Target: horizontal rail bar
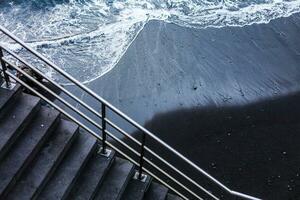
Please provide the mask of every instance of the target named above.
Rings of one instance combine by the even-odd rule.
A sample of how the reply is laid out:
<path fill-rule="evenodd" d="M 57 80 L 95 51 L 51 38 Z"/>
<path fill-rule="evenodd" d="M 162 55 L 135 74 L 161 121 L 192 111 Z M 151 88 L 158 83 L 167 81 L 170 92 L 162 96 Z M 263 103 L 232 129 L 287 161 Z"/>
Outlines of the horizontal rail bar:
<path fill-rule="evenodd" d="M 151 161 L 145 157 L 144 156 L 144 160 L 153 167 L 160 172 L 166 176 L 178 185 L 187 191 L 191 194 L 198 199 L 203 200 L 202 198 L 198 196 L 198 195 L 188 188 L 173 177 L 166 172 Z M 215 200 L 219 200 L 218 198 Z"/>
<path fill-rule="evenodd" d="M 102 118 L 102 116 L 96 111 L 84 102 L 67 90 L 60 85 L 53 81 L 53 80 L 46 76 L 40 71 L 34 67 L 29 63 L 13 52 L 5 47 L 4 47 L 0 45 L 0 49 L 1 48 L 14 57 L 21 62 L 34 71 L 44 78 L 52 84 L 70 97 L 74 100 L 79 103 L 94 114 L 95 115 L 100 118 Z M 124 131 L 112 122 L 110 120 L 106 119 L 107 123 L 124 135 L 129 138 L 134 142 L 139 145 L 141 145 L 141 143 L 129 134 Z M 5 58 L 3 58 L 4 61 L 8 63 L 9 61 Z"/>
<path fill-rule="evenodd" d="M 31 87 L 23 81 L 16 77 L 16 76 L 9 72 L 6 72 L 8 75 L 20 84 L 27 88 L 28 89 L 36 95 L 47 102 L 48 104 L 52 106 L 57 110 L 63 114 L 68 118 L 73 121 L 81 127 L 87 131 L 93 136 L 101 140 L 102 140 L 102 137 L 97 134 L 85 125 L 83 124 L 75 118 L 73 117 L 65 111 L 65 110 L 58 106 L 54 103 L 48 99 L 43 95 L 36 91 Z"/>
<path fill-rule="evenodd" d="M 160 178 L 153 173 L 149 170 L 147 168 L 143 167 L 143 170 L 151 176 L 160 182 L 164 185 L 166 186 L 177 194 L 181 197 L 186 200 L 189 200 L 187 197 L 182 194 L 177 190 L 173 187 L 171 186 Z M 203 200 L 202 198 L 201 200 Z"/>
<path fill-rule="evenodd" d="M 171 164 L 164 159 L 153 151 L 149 147 L 145 146 L 146 151 L 147 151 L 162 162 L 179 174 L 183 177 L 189 181 L 197 187 L 208 195 L 216 200 L 219 200 L 219 198 L 214 195 L 209 191 L 202 186 L 200 185 L 195 181 L 189 177 L 184 173 L 182 172 Z"/>
<path fill-rule="evenodd" d="M 151 176 L 157 180 L 170 189 L 183 198 L 183 199 L 187 200 L 189 199 L 177 190 L 161 179 L 154 174 L 150 172 L 147 168 L 143 167 L 143 170 Z M 134 164 L 135 165 L 139 167 L 139 163 L 134 160 L 129 156 L 124 153 L 116 147 L 112 145 L 112 146 L 109 145 L 110 143 L 107 144 L 113 149 L 119 153 L 124 157 Z"/>
<path fill-rule="evenodd" d="M 32 81 L 40 87 L 41 87 L 52 95 L 71 109 L 76 113 L 87 120 L 87 121 L 91 123 L 99 129 L 102 130 L 102 127 L 95 122 L 87 116 L 81 112 L 76 110 L 74 107 L 59 96 L 39 82 L 30 76 L 25 72 L 13 64 L 8 61 L 5 61 L 6 63 L 15 69 L 19 72 L 26 76 L 26 78 L 27 78 Z M 106 131 L 109 136 L 124 146 L 132 152 L 138 156 L 140 156 L 140 154 L 124 142 L 115 136 L 111 133 L 107 131 Z"/>
<path fill-rule="evenodd" d="M 129 138 L 138 145 L 140 146 L 143 144 L 140 142 L 132 136 L 123 130 L 111 121 L 109 119 L 105 118 L 106 122 L 111 126 L 118 131 L 123 135 Z"/>
<path fill-rule="evenodd" d="M 146 129 L 140 125 L 135 121 L 104 99 L 98 95 L 90 89 L 81 83 L 69 74 L 60 68 L 44 56 L 26 44 L 21 40 L 10 33 L 7 29 L 0 25 L 0 30 L 9 37 L 16 42 L 47 64 L 66 78 L 89 94 L 102 103 L 103 103 L 113 111 L 127 121 L 137 128 L 141 131 L 145 133 L 161 144 L 166 148 L 183 160 L 199 172 L 201 173 L 224 190 L 232 195 L 252 200 L 261 200 L 255 197 L 234 191 L 230 189 L 204 170 L 202 169 L 193 162 L 174 149 L 165 142 Z"/>
<path fill-rule="evenodd" d="M 130 150 L 131 150 L 132 154 L 133 153 L 139 157 L 141 156 L 141 154 L 128 145 L 118 138 L 111 133 L 109 131 L 105 130 L 106 133 L 115 140 L 117 141 Z"/>
<path fill-rule="evenodd" d="M 15 65 L 11 63 L 11 62 L 4 58 L 1 60 L 4 60 L 8 65 L 12 67 L 16 70 L 22 74 L 31 81 L 48 92 L 64 104 L 69 108 L 74 111 L 74 112 L 78 114 L 89 122 L 93 124 L 93 125 L 101 130 L 102 130 L 102 127 L 89 117 L 87 116 L 83 113 L 77 109 L 72 105 L 61 97 L 55 93 L 50 89 L 48 88 L 44 85 L 40 83 L 40 82 L 33 78 L 29 75 L 26 72 Z"/>

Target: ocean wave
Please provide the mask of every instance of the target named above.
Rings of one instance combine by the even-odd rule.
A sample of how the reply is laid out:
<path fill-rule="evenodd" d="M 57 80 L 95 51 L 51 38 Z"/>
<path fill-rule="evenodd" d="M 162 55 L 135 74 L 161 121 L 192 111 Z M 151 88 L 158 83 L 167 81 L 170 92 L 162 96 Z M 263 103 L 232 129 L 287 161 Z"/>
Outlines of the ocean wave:
<path fill-rule="evenodd" d="M 0 23 L 12 31 L 31 46 L 44 54 L 65 70 L 83 82 L 89 82 L 99 77 L 112 69 L 126 51 L 130 44 L 142 29 L 148 20 L 154 19 L 189 27 L 198 28 L 233 26 L 243 26 L 255 23 L 267 23 L 271 20 L 280 17 L 285 17 L 300 11 L 300 0 L 55 0 L 33 0 L 29 1 L 21 0 L 17 1 L 13 0 L 5 0 L 0 3 Z M 19 46 L 9 43 L 9 47 L 14 50 L 18 50 Z M 8 45 L 8 42 L 2 37 L 1 42 Z"/>

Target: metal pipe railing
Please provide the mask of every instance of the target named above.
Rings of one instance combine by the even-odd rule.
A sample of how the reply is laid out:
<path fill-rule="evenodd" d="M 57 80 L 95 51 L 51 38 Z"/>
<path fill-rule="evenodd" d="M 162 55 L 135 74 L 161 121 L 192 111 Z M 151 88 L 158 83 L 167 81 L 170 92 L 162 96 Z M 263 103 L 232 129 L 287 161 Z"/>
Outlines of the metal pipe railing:
<path fill-rule="evenodd" d="M 139 166 L 139 176 L 138 176 L 141 180 L 142 176 L 142 172 L 144 168 L 143 166 L 144 160 L 148 163 L 149 163 L 160 172 L 180 186 L 185 189 L 194 196 L 199 199 L 202 199 L 192 191 L 190 190 L 167 173 L 149 160 L 126 144 L 111 133 L 104 129 L 91 119 L 83 114 L 82 112 L 78 111 L 71 105 L 49 89 L 39 82 L 30 76 L 23 70 L 19 68 L 19 67 L 12 63 L 7 59 L 6 58 L 2 58 L 2 59 L 5 63 L 6 64 L 17 71 L 23 75 L 31 81 L 48 92 L 56 98 L 61 102 L 63 103 L 73 111 L 80 115 L 82 117 L 93 125 L 100 129 L 105 135 L 108 133 L 110 137 L 120 143 L 140 158 L 139 162 L 137 166 Z M 143 138 L 143 141 L 140 146 L 141 146 L 141 153 L 144 154 L 145 148 L 146 147 L 142 144 L 145 144 L 145 138 Z M 106 140 L 104 140 L 102 135 L 102 141 L 106 146 Z M 91 132 L 91 130 L 86 128 L 84 129 L 88 131 L 89 132 Z M 102 117 L 102 122 L 104 118 L 104 122 L 107 119 Z M 164 161 L 165 162 L 161 157 L 158 157 L 159 159 Z M 39 96 L 43 99 L 45 99 L 45 97 L 41 96 Z M 101 113 L 103 114 L 101 115 L 105 117 L 105 114 Z M 113 125 L 112 121 L 109 123 Z M 65 114 L 67 112 L 61 112 Z M 10 72 L 8 74 L 11 76 Z M 104 152 L 102 151 L 105 155 L 105 150 Z M 25 84 L 21 82 L 23 85 Z M 47 102 L 49 103 L 49 99 Z M 23 64 L 26 63 L 25 61 Z M 31 87 L 30 90 L 32 91 Z M 96 133 L 92 134 L 95 135 Z M 37 94 L 36 91 L 35 94 Z M 209 195 L 212 196 L 214 195 Z"/>
<path fill-rule="evenodd" d="M 39 97 L 44 100 L 50 105 L 63 114 L 68 118 L 77 124 L 82 128 L 88 132 L 93 136 L 99 140 L 103 142 L 103 138 L 101 137 L 85 125 L 72 116 L 63 109 L 45 97 L 45 96 L 38 92 L 23 81 L 11 73 L 10 72 L 6 72 L 8 76 L 12 78 L 19 83 L 32 92 Z M 188 198 L 180 192 L 170 185 L 159 178 L 144 167 L 143 168 L 144 172 L 145 171 L 149 174 L 154 177 L 166 186 L 172 190 L 177 194 L 183 198 L 183 199 L 188 200 Z M 111 143 L 106 140 L 105 143 L 121 155 L 137 166 L 140 167 L 139 163 L 137 162 L 132 158 L 123 152 L 118 148 Z M 172 177 L 167 173 L 165 171 L 165 173 L 167 177 Z"/>
<path fill-rule="evenodd" d="M 259 200 L 258 198 L 254 197 L 238 192 L 234 191 L 230 189 L 194 163 L 190 160 L 174 149 L 165 142 L 146 129 L 121 111 L 112 105 L 107 101 L 95 93 L 66 72 L 53 63 L 48 59 L 26 44 L 21 40 L 8 31 L 7 29 L 0 25 L 0 31 L 6 35 L 42 61 L 67 79 L 71 82 L 90 95 L 100 102 L 102 106 L 100 107 L 104 108 L 102 111 L 102 115 L 97 114 L 95 115 L 102 118 L 102 127 L 106 128 L 107 121 L 105 116 L 106 108 L 108 108 L 123 119 L 135 127 L 142 132 L 143 136 L 143 140 L 141 144 L 141 153 L 138 153 L 141 155 L 140 164 L 140 175 L 142 172 L 143 166 L 141 166 L 143 162 L 144 158 L 144 151 L 148 149 L 144 146 L 145 142 L 146 135 L 149 136 L 170 151 L 188 164 L 206 177 L 225 191 L 235 196 L 240 197 L 247 199 L 254 200 Z M 67 93 L 74 100 L 78 102 L 90 111 L 96 113 L 92 108 L 83 102 L 78 98 L 63 88 L 63 91 Z M 103 137 L 100 139 L 103 141 L 104 149 L 105 151 L 106 140 L 106 136 L 109 132 L 104 129 L 102 131 Z M 18 56 L 6 48 L 0 47 L 5 50 L 10 54 L 22 62 L 25 63 L 23 59 L 18 59 Z M 188 180 L 193 180 L 183 173 L 179 173 Z M 116 125 L 114 126 L 118 128 L 115 130 L 122 130 L 121 132 L 122 134 L 127 133 L 121 129 Z M 1 63 L 3 68 L 7 65 L 2 61 L 5 59 L 1 59 Z M 4 75 L 9 73 L 7 73 L 7 69 L 3 69 Z M 3 54 L 0 50 L 0 57 L 3 58 Z M 49 78 L 43 75 L 43 77 L 49 80 Z M 36 69 L 30 65 L 30 69 L 31 67 Z M 61 86 L 58 88 L 62 88 Z M 131 137 L 128 138 L 132 139 Z"/>
<path fill-rule="evenodd" d="M 146 158 L 140 154 L 121 140 L 108 131 L 104 128 L 104 129 L 91 119 L 82 113 L 83 112 L 78 111 L 71 105 L 49 89 L 39 82 L 30 76 L 23 70 L 18 67 L 9 61 L 5 57 L 1 59 L 9 66 L 13 68 L 17 71 L 22 74 L 31 81 L 48 92 L 56 98 L 61 102 L 63 103 L 72 110 L 88 121 L 101 130 L 105 130 L 104 132 L 105 136 L 107 134 L 113 139 L 128 149 L 137 156 L 140 157 L 139 168 L 139 178 L 141 178 L 143 166 L 143 162 Z M 114 127 L 118 127 L 115 124 L 105 118 L 101 118 L 106 120 L 103 121 L 107 121 L 111 125 Z M 172 179 L 172 177 L 168 174 L 165 171 L 164 174 L 168 177 Z M 89 132 L 91 132 L 91 130 L 86 128 L 84 129 L 88 131 Z M 103 142 L 106 142 L 106 140 L 102 139 Z M 134 140 L 132 141 L 137 141 L 137 140 L 133 138 Z M 41 98 L 44 99 L 43 95 Z M 25 63 L 27 62 L 23 62 L 23 64 Z M 142 147 L 142 143 L 140 143 L 141 145 Z M 104 153 L 105 155 L 105 152 L 101 152 Z M 180 184 L 179 182 L 176 183 Z M 120 129 L 119 126 L 118 129 Z M 95 134 L 96 133 L 92 134 L 95 135 Z"/>
<path fill-rule="evenodd" d="M 59 84 L 54 81 L 48 77 L 43 74 L 42 72 L 37 69 L 32 65 L 19 56 L 18 55 L 7 48 L 1 45 L 0 46 L 0 50 L 2 49 L 22 63 L 28 67 L 36 73 L 41 76 L 42 76 L 48 81 L 61 91 L 68 95 L 70 97 L 78 103 L 80 104 L 95 115 L 96 116 L 100 118 L 102 118 L 102 116 L 96 111 L 91 107 L 81 100 L 74 95 Z M 0 58 L 3 57 L 0 52 Z M 5 59 L 4 57 L 3 59 Z"/>
<path fill-rule="evenodd" d="M 182 177 L 186 177 L 186 179 L 196 186 L 199 189 L 203 191 L 208 195 L 214 199 L 217 200 L 220 199 L 214 195 L 209 191 L 202 186 L 200 185 L 195 181 L 177 168 L 175 167 L 170 163 L 162 158 L 148 147 L 146 146 L 145 145 L 145 149 L 153 156 L 158 159 L 163 163 L 169 167 L 177 173 L 181 175 Z M 149 159 L 145 157 L 146 162 L 148 162 Z"/>
<path fill-rule="evenodd" d="M 102 141 L 106 141 L 106 135 L 108 135 L 116 141 L 121 144 L 128 149 L 133 153 L 138 156 L 142 156 L 139 153 L 111 133 L 107 131 L 105 125 L 104 127 L 99 125 L 93 120 L 84 114 L 80 111 L 76 110 L 76 108 L 56 94 L 48 88 L 39 82 L 35 79 L 30 76 L 24 71 L 8 61 L 7 62 L 5 58 L 3 60 L 10 66 L 14 68 L 16 70 L 21 73 L 27 78 L 34 83 L 48 92 L 56 98 L 65 105 L 78 114 L 93 125 L 97 128 L 101 130 L 103 133 L 102 137 Z M 103 135 L 105 135 L 105 139 L 104 140 Z M 103 118 L 104 120 L 101 121 L 105 121 L 105 119 Z M 106 147 L 106 143 L 104 144 Z"/>

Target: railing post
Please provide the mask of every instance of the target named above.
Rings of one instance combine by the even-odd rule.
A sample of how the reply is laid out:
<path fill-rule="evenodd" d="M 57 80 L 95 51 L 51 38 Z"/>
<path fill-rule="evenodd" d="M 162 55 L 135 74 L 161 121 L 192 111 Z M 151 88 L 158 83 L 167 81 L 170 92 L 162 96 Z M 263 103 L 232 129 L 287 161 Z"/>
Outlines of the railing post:
<path fill-rule="evenodd" d="M 101 153 L 104 155 L 106 155 L 107 151 L 106 153 L 106 142 L 107 138 L 106 129 L 106 106 L 103 102 L 101 105 L 102 121 L 102 146 Z"/>
<path fill-rule="evenodd" d="M 144 149 L 146 140 L 146 135 L 143 131 L 142 139 L 141 152 L 139 163 L 139 166 L 138 179 L 141 180 L 145 179 L 145 175 L 143 175 L 143 169 L 144 161 L 145 147 Z"/>
<path fill-rule="evenodd" d="M 0 61 L 2 68 L 3 76 L 6 83 L 6 87 L 9 88 L 10 88 L 10 81 L 9 77 L 6 72 L 7 68 L 6 63 L 2 60 L 4 59 L 2 59 L 4 55 L 3 52 L 2 48 L 0 48 Z"/>

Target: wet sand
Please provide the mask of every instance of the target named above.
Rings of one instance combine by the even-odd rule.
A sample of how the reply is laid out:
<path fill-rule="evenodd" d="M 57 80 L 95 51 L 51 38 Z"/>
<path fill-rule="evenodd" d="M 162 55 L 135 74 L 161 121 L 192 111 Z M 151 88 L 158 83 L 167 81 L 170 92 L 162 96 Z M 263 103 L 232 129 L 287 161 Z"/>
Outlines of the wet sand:
<path fill-rule="evenodd" d="M 198 29 L 182 27 L 158 21 L 150 21 L 139 35 L 113 70 L 87 85 L 92 89 L 140 123 L 145 126 L 209 172 L 232 189 L 265 199 L 274 200 L 293 200 L 300 199 L 300 122 L 300 19 L 300 15 L 296 14 L 290 17 L 277 19 L 267 24 L 258 24 L 242 27 L 233 27 Z M 90 101 L 87 96 L 78 94 L 84 99 Z"/>

